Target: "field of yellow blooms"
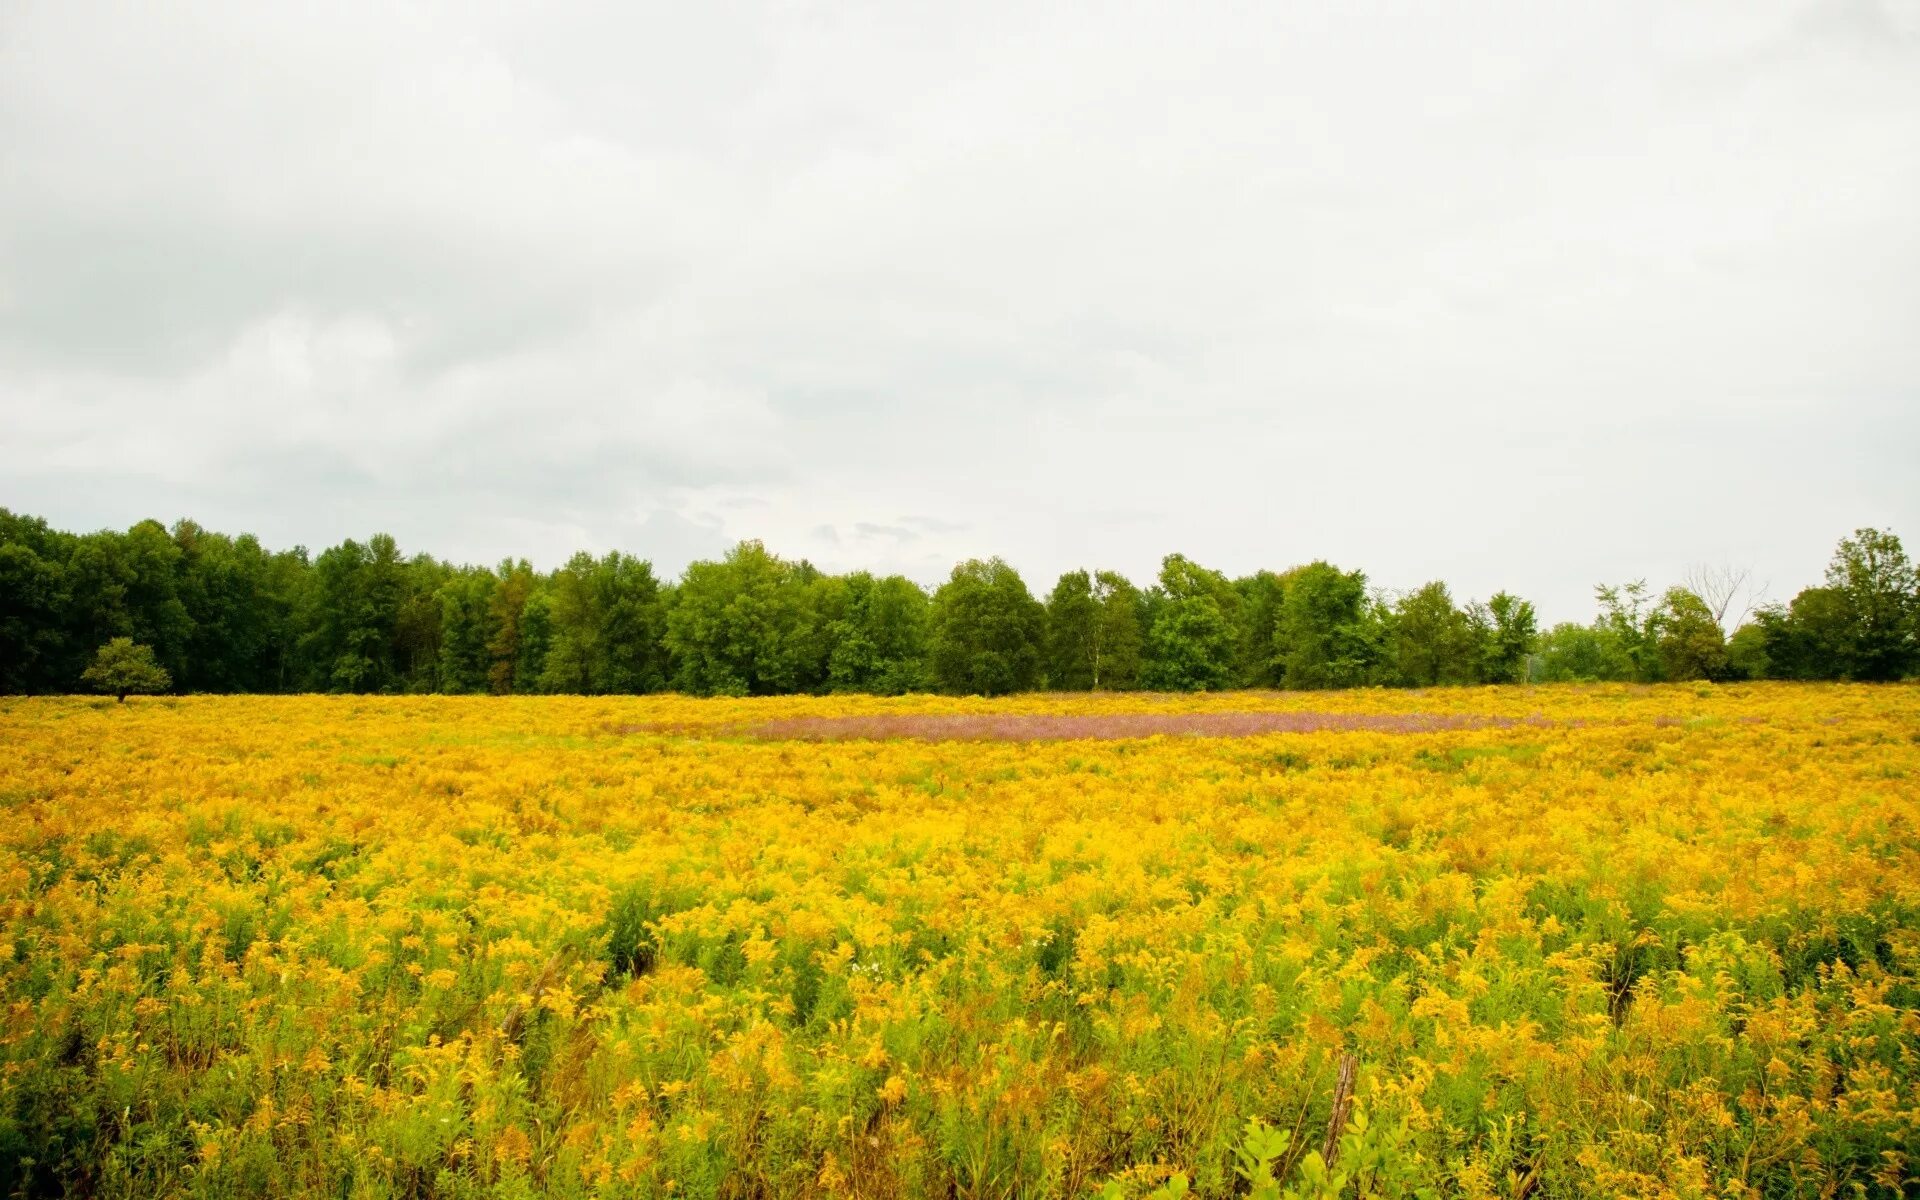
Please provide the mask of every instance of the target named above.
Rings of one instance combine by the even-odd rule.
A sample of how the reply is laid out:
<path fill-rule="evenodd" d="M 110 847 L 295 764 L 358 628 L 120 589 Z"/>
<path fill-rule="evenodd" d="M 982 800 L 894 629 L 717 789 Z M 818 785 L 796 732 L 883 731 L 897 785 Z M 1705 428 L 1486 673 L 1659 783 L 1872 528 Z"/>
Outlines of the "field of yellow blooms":
<path fill-rule="evenodd" d="M 190 698 L 0 699 L 0 1196 L 1287 1197 L 1900 1196 L 1920 1185 L 1920 692 L 1910 687 L 1707 685 L 1185 696 L 712 700 L 665 698 Z"/>

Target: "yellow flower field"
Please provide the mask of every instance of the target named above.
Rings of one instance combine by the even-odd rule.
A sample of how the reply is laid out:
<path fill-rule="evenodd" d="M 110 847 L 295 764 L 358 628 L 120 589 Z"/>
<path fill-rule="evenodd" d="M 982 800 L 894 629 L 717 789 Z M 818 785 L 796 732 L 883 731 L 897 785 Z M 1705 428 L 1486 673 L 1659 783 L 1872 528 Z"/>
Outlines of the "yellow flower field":
<path fill-rule="evenodd" d="M 216 698 L 0 701 L 0 1194 L 138 1196 L 1349 1196 L 1900 1196 L 1920 1186 L 1920 700 L 1912 687 L 1753 686 L 952 699 Z M 1332 1119 L 1341 1062 L 1353 1066 L 1352 1102 Z"/>

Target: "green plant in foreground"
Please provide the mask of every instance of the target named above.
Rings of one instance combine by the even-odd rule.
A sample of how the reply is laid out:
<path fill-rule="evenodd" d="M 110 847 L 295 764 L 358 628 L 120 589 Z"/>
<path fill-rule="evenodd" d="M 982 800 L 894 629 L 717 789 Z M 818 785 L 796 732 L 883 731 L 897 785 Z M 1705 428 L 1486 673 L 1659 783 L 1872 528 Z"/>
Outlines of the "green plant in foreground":
<path fill-rule="evenodd" d="M 1369 1122 L 1364 1112 L 1355 1110 L 1338 1140 L 1331 1164 L 1315 1149 L 1290 1162 L 1294 1131 L 1275 1128 L 1257 1117 L 1246 1120 L 1241 1141 L 1233 1150 L 1236 1173 L 1251 1200 L 1334 1200 L 1347 1195 L 1429 1200 L 1438 1196 L 1436 1189 L 1413 1182 L 1420 1177 L 1418 1157 L 1408 1151 L 1405 1124 L 1382 1125 Z M 1188 1175 L 1177 1172 L 1143 1200 L 1181 1200 L 1192 1192 Z M 1126 1186 L 1117 1180 L 1108 1182 L 1100 1193 L 1101 1200 L 1127 1200 Z M 1288 1177 L 1297 1179 L 1290 1187 Z"/>

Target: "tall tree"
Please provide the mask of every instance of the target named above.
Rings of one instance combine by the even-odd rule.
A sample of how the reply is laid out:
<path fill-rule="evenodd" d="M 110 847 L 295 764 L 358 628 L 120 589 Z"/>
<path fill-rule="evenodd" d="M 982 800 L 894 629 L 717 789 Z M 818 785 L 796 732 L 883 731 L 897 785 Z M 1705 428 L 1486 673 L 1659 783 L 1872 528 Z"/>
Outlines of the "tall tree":
<path fill-rule="evenodd" d="M 1234 587 L 1240 598 L 1238 625 L 1239 639 L 1236 673 L 1240 684 L 1250 687 L 1278 687 L 1282 681 L 1283 670 L 1277 662 L 1274 650 L 1285 599 L 1285 582 L 1282 576 L 1270 570 L 1261 570 L 1252 575 L 1235 580 Z"/>
<path fill-rule="evenodd" d="M 668 680 L 663 645 L 665 629 L 661 586 L 649 561 L 614 551 L 605 556 L 595 568 L 602 608 L 600 655 L 596 682 L 603 691 L 621 693 L 649 693 L 662 689 Z"/>
<path fill-rule="evenodd" d="M 1769 678 L 1791 680 L 1844 679 L 1851 668 L 1853 653 L 1853 628 L 1849 604 L 1843 590 L 1831 587 L 1810 587 L 1796 594 L 1788 606 L 1766 606 L 1756 614 L 1754 624 L 1760 629 Z"/>
<path fill-rule="evenodd" d="M 1482 680 L 1491 683 L 1525 682 L 1528 661 L 1534 650 L 1538 639 L 1537 622 L 1534 605 L 1503 591 L 1495 594 L 1486 602 L 1481 673 Z"/>
<path fill-rule="evenodd" d="M 1404 596 L 1393 606 L 1389 640 L 1394 667 L 1402 681 L 1417 686 L 1475 683 L 1480 666 L 1481 644 L 1469 614 L 1455 605 L 1446 584 L 1436 581 Z"/>
<path fill-rule="evenodd" d="M 1202 567 L 1177 553 L 1164 558 L 1157 586 L 1162 598 L 1148 635 L 1149 653 L 1146 684 L 1153 688 L 1178 691 L 1219 690 L 1235 683 L 1239 641 L 1236 625 L 1240 596 L 1223 574 Z"/>
<path fill-rule="evenodd" d="M 393 687 L 395 634 L 404 593 L 403 566 L 392 537 L 378 533 L 364 546 L 350 539 L 321 553 L 314 562 L 311 587 L 307 590 L 303 650 L 311 683 L 321 689 L 350 692 L 384 691 Z"/>
<path fill-rule="evenodd" d="M 1127 689 L 1138 686 L 1142 661 L 1143 639 L 1140 592 L 1120 574 L 1106 570 L 1092 574 L 1080 569 L 1062 574 L 1047 602 L 1047 673 L 1049 687 L 1067 691 Z"/>
<path fill-rule="evenodd" d="M 178 594 L 191 624 L 185 664 L 175 681 L 186 691 L 262 691 L 275 689 L 289 634 L 290 599 L 277 591 L 273 559 L 250 534 L 232 539 L 183 520 L 175 524 L 171 536 L 180 550 Z"/>
<path fill-rule="evenodd" d="M 441 590 L 453 572 L 451 568 L 425 554 L 417 554 L 403 566 L 400 576 L 402 587 L 395 618 L 393 647 L 397 688 L 411 694 L 445 690 L 441 679 L 444 638 L 444 610 L 441 599 Z"/>
<path fill-rule="evenodd" d="M 1863 528 L 1839 543 L 1827 572 L 1827 585 L 1842 596 L 1851 633 L 1846 674 L 1851 678 L 1868 681 L 1901 680 L 1920 666 L 1920 634 L 1916 630 L 1916 613 L 1920 611 L 1920 581 L 1898 538 L 1890 531 Z"/>
<path fill-rule="evenodd" d="M 970 560 L 955 567 L 948 581 L 937 590 L 932 601 L 930 652 L 934 681 L 944 690 L 966 694 L 995 695 L 1032 688 L 1040 677 L 1046 629 L 1045 612 L 1016 571 L 1001 559 Z"/>
<path fill-rule="evenodd" d="M 1275 630 L 1274 654 L 1283 687 L 1309 689 L 1358 686 L 1366 683 L 1383 654 L 1384 626 L 1377 608 L 1369 603 L 1364 572 L 1345 572 L 1321 560 L 1283 574 L 1284 597 Z"/>
<path fill-rule="evenodd" d="M 522 674 L 527 658 L 528 609 L 535 591 L 535 576 L 526 560 L 505 560 L 497 570 L 497 582 L 489 599 L 487 649 L 489 690 L 496 695 L 533 690 L 534 678 Z"/>
<path fill-rule="evenodd" d="M 929 683 L 927 657 L 930 602 L 922 587 L 898 574 L 877 578 L 859 571 L 845 578 L 844 607 L 829 631 L 832 646 L 827 663 L 828 685 L 833 691 L 896 694 L 925 690 Z"/>
<path fill-rule="evenodd" d="M 435 598 L 440 606 L 441 649 L 439 659 L 439 690 L 455 694 L 483 693 L 490 689 L 489 621 L 498 580 L 492 572 L 479 568 L 463 568 L 453 573 L 437 591 Z"/>
<path fill-rule="evenodd" d="M 1675 586 L 1666 592 L 1652 618 L 1653 639 L 1662 678 L 1673 681 L 1725 679 L 1728 667 L 1725 639 L 1719 621 L 1707 602 L 1687 588 Z"/>
<path fill-rule="evenodd" d="M 665 676 L 661 644 L 664 628 L 659 585 L 649 563 L 615 551 L 598 560 L 581 551 L 553 575 L 549 583 L 552 638 L 539 681 L 544 691 L 590 694 L 652 692 L 664 686 Z"/>
<path fill-rule="evenodd" d="M 1621 585 L 1597 585 L 1595 594 L 1602 610 L 1593 628 L 1610 643 L 1610 654 L 1628 665 L 1626 678 L 1642 682 L 1655 682 L 1663 677 L 1657 646 L 1656 605 L 1643 579 Z"/>
<path fill-rule="evenodd" d="M 770 554 L 759 541 L 742 541 L 719 562 L 696 562 L 687 567 L 665 620 L 665 642 L 677 661 L 677 687 L 694 694 L 766 695 L 801 690 L 819 681 L 803 678 L 801 667 L 814 656 L 798 643 L 812 634 L 806 626 L 807 590 L 815 573 Z"/>
<path fill-rule="evenodd" d="M 1093 670 L 1092 685 L 1095 690 L 1129 690 L 1140 686 L 1144 660 L 1145 625 L 1143 596 L 1139 589 L 1117 572 L 1101 571 L 1094 575 L 1094 597 L 1098 610 L 1091 649 Z"/>
<path fill-rule="evenodd" d="M 1049 688 L 1062 691 L 1086 691 L 1093 687 L 1093 645 L 1099 609 L 1093 595 L 1092 577 L 1085 569 L 1062 573 L 1046 600 L 1047 625 L 1045 674 Z"/>
<path fill-rule="evenodd" d="M 73 605 L 66 567 L 73 538 L 50 529 L 44 520 L 16 515 L 0 507 L 0 692 L 19 693 L 67 690 L 77 682 L 78 668 L 73 666 L 67 627 Z"/>

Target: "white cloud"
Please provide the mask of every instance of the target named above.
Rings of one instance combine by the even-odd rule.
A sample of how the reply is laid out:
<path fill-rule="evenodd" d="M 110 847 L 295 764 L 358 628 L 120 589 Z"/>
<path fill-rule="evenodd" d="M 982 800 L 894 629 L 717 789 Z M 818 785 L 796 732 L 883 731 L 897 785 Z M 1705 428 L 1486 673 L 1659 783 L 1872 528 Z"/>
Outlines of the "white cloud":
<path fill-rule="evenodd" d="M 1912 456 L 1920 411 L 1920 4 L 1835 3 L 1165 7 L 1155 13 L 1044 5 L 406 6 L 10 6 L 0 24 L 0 502 L 79 527 L 175 514 L 313 546 L 386 527 L 411 548 L 482 559 L 621 546 L 673 569 L 745 535 L 832 567 L 868 566 L 935 578 L 960 556 L 1004 553 L 1042 590 L 1063 567 L 1112 565 L 1144 578 L 1170 549 L 1237 572 L 1325 555 L 1400 586 L 1443 575 L 1464 595 L 1514 587 L 1558 617 L 1585 615 L 1591 583 L 1740 559 L 1785 589 L 1813 579 L 1833 540 L 1858 523 L 1891 523 L 1920 538 Z"/>

